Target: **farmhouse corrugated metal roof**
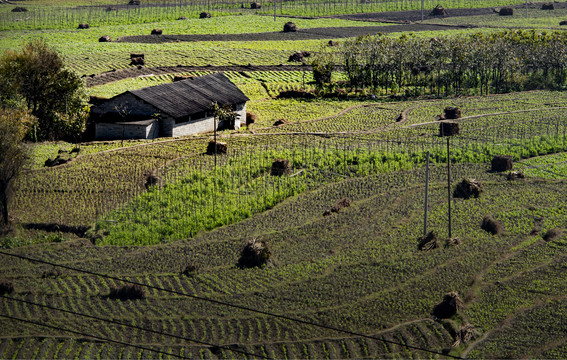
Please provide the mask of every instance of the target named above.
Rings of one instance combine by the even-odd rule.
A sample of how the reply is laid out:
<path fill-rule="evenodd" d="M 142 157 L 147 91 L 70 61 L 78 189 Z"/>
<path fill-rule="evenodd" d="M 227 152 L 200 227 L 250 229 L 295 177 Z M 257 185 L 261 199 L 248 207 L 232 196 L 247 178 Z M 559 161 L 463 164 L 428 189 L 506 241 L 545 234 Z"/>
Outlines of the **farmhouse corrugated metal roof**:
<path fill-rule="evenodd" d="M 210 110 L 212 103 L 216 102 L 220 105 L 232 105 L 248 101 L 249 99 L 244 93 L 221 72 L 161 85 L 129 91 L 128 92 L 152 105 L 161 111 L 175 118 L 179 118 L 200 112 Z"/>

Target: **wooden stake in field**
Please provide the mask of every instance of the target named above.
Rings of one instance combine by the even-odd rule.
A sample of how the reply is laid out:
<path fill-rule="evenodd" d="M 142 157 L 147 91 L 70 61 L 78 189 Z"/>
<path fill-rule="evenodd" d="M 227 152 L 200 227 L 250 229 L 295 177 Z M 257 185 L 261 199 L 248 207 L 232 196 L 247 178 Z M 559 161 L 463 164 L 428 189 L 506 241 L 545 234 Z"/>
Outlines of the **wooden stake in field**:
<path fill-rule="evenodd" d="M 423 236 L 425 237 L 427 233 L 427 228 L 428 208 L 428 194 L 429 174 L 429 164 L 430 152 L 428 149 L 427 153 L 426 162 L 426 176 L 425 191 L 424 212 L 424 227 Z"/>
<path fill-rule="evenodd" d="M 452 228 L 451 207 L 451 185 L 450 164 L 450 137 L 447 137 L 447 171 L 448 193 L 448 235 L 450 240 L 452 237 Z"/>

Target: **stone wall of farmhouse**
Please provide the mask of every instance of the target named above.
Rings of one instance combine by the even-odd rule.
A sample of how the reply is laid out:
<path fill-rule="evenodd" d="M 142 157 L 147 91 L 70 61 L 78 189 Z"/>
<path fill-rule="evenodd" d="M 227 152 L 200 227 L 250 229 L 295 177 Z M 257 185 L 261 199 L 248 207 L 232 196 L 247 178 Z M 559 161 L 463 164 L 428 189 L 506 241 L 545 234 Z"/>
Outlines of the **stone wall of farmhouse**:
<path fill-rule="evenodd" d="M 162 134 L 162 136 L 171 136 L 175 137 L 184 136 L 214 131 L 214 117 L 210 116 L 205 118 L 190 121 L 183 123 L 176 124 L 172 118 L 168 120 L 169 125 L 164 125 L 165 121 L 162 120 L 163 127 L 167 127 L 171 125 L 173 130 L 171 135 Z M 236 106 L 236 115 L 235 130 L 240 129 L 241 122 L 245 122 L 246 116 L 246 103 L 243 103 Z M 225 124 L 221 123 L 217 124 L 217 129 L 223 129 Z"/>
<path fill-rule="evenodd" d="M 123 125 L 114 123 L 99 123 L 95 124 L 95 137 L 98 139 L 153 139 L 158 137 L 158 123 L 156 121 L 148 125 L 135 125 L 131 124 L 127 125 Z"/>

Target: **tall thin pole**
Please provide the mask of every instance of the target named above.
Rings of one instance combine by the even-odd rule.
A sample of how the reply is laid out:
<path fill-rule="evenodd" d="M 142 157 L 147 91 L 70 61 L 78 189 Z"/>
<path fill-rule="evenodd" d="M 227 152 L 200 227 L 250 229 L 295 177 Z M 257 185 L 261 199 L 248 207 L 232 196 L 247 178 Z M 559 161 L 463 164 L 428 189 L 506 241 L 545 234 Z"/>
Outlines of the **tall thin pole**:
<path fill-rule="evenodd" d="M 278 1 L 274 0 L 274 21 L 276 21 L 277 7 L 277 2 Z"/>
<path fill-rule="evenodd" d="M 421 20 L 423 23 L 424 19 L 424 0 L 421 0 L 421 16 L 422 18 Z"/>
<path fill-rule="evenodd" d="M 428 208 L 428 194 L 429 174 L 429 164 L 430 152 L 428 149 L 427 153 L 426 162 L 426 176 L 425 191 L 424 212 L 424 228 L 423 235 L 426 236 L 427 232 L 427 228 Z"/>
<path fill-rule="evenodd" d="M 528 0 L 526 0 L 525 4 L 526 14 L 526 18 L 528 18 Z"/>
<path fill-rule="evenodd" d="M 447 171 L 448 193 L 448 231 L 449 239 L 453 238 L 452 237 L 452 229 L 451 208 L 451 185 L 450 164 L 450 137 L 447 137 Z"/>

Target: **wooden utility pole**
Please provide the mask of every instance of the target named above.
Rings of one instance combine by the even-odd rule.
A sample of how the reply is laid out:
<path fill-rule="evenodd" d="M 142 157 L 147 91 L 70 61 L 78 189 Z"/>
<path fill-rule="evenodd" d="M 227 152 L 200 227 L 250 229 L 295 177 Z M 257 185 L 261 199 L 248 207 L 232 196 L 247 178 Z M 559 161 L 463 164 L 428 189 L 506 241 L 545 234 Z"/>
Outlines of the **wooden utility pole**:
<path fill-rule="evenodd" d="M 426 164 L 426 176 L 425 191 L 424 212 L 424 228 L 423 235 L 426 236 L 427 232 L 427 228 L 428 208 L 428 194 L 429 174 L 429 162 L 430 152 L 428 149 L 427 153 Z"/>
<path fill-rule="evenodd" d="M 451 207 L 451 185 L 450 164 L 450 137 L 447 137 L 447 171 L 448 193 L 448 235 L 450 240 L 452 237 L 452 228 Z"/>
<path fill-rule="evenodd" d="M 423 23 L 424 19 L 424 0 L 421 0 L 421 16 L 422 18 L 421 20 Z"/>

